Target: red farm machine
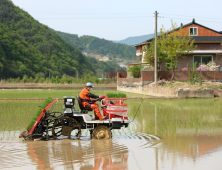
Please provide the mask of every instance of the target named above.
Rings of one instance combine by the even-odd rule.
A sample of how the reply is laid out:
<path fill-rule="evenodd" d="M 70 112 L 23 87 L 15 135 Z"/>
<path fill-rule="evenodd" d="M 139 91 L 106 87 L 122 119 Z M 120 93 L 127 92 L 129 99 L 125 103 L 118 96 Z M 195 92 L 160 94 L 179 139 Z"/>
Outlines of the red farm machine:
<path fill-rule="evenodd" d="M 53 107 L 58 100 L 57 98 L 46 107 L 42 109 L 42 113 L 40 115 L 37 119 L 32 127 L 28 128 L 29 130 L 22 132 L 19 137 L 21 138 L 34 140 L 35 139 L 40 139 L 44 140 L 70 138 L 79 139 L 81 135 L 81 129 L 87 129 L 90 131 L 90 135 L 92 139 L 108 139 L 112 138 L 112 129 L 121 129 L 123 126 L 128 127 L 129 121 L 127 115 L 127 109 L 124 108 L 128 105 L 123 103 L 128 99 L 124 98 L 106 98 L 102 99 L 100 98 L 95 101 L 101 101 L 101 109 L 106 117 L 104 120 L 95 120 L 92 116 L 87 113 L 93 109 L 84 108 L 78 95 L 76 97 L 78 102 L 80 111 L 75 109 L 75 97 L 64 97 L 64 108 L 63 112 L 53 112 Z"/>

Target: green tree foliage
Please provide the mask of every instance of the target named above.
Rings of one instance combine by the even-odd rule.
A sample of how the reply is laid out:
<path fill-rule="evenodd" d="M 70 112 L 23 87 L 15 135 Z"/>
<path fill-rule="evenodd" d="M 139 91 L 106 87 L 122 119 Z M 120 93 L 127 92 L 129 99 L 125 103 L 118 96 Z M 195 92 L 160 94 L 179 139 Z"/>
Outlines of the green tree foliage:
<path fill-rule="evenodd" d="M 79 48 L 81 50 L 85 50 L 89 52 L 92 52 L 97 54 L 108 55 L 113 57 L 116 58 L 116 57 L 124 59 L 134 59 L 135 57 L 136 51 L 135 47 L 119 43 L 115 43 L 111 41 L 91 36 L 86 36 L 86 35 L 79 37 L 75 34 L 70 34 L 57 31 L 58 34 L 65 40 L 69 42 L 74 46 Z"/>
<path fill-rule="evenodd" d="M 51 79 L 51 83 L 55 83 L 55 79 L 52 75 Z"/>
<path fill-rule="evenodd" d="M 100 61 L 96 59 L 93 57 L 87 57 L 87 59 L 93 66 L 95 70 L 99 72 L 99 71 L 102 72 L 118 71 L 124 69 L 121 67 L 117 64 L 113 62 L 109 61 L 103 62 L 105 61 Z"/>
<path fill-rule="evenodd" d="M 56 76 L 55 82 L 56 84 L 60 83 L 60 80 L 58 76 Z"/>
<path fill-rule="evenodd" d="M 40 82 L 39 81 L 39 78 L 37 76 L 34 81 L 36 83 Z"/>
<path fill-rule="evenodd" d="M 159 37 L 157 42 L 160 49 L 163 54 L 166 54 L 165 61 L 172 73 L 171 82 L 174 78 L 174 72 L 175 68 L 178 64 L 178 62 L 177 58 L 180 57 L 185 57 L 182 55 L 190 54 L 194 49 L 195 51 L 196 45 L 195 47 L 193 46 L 194 40 L 190 40 L 193 38 L 189 35 L 189 32 L 184 32 L 183 28 L 182 27 L 177 31 L 175 31 L 176 27 L 176 23 L 173 23 L 172 21 L 172 28 L 169 30 L 165 30 L 163 26 L 163 28 L 161 28 Z"/>
<path fill-rule="evenodd" d="M 22 83 L 26 83 L 27 81 L 26 77 L 24 77 L 22 81 L 24 82 Z"/>
<path fill-rule="evenodd" d="M 135 65 L 131 67 L 129 67 L 128 71 L 131 72 L 131 76 L 135 77 L 133 78 L 137 78 L 141 77 L 141 70 L 143 67 L 140 63 L 139 65 Z"/>
<path fill-rule="evenodd" d="M 46 76 L 50 71 L 53 76 L 59 76 L 65 74 L 72 76 L 76 76 L 76 70 L 78 70 L 80 76 L 90 71 L 95 73 L 94 67 L 87 61 L 86 57 L 82 54 L 80 50 L 61 38 L 55 31 L 53 31 L 46 26 L 33 19 L 28 13 L 15 6 L 11 1 L 7 0 L 0 0 L 0 74 L 1 78 L 16 77 L 21 77 L 25 74 L 30 77 L 30 76 L 35 77 L 36 73 L 42 72 Z"/>
<path fill-rule="evenodd" d="M 49 78 L 47 77 L 45 81 L 46 81 L 47 85 L 49 82 Z"/>
<path fill-rule="evenodd" d="M 42 83 L 46 80 L 44 78 L 40 78 L 39 81 L 41 83 Z"/>
<path fill-rule="evenodd" d="M 31 76 L 29 79 L 30 84 L 31 83 L 33 82 L 33 78 Z"/>
<path fill-rule="evenodd" d="M 150 64 L 152 66 L 154 66 L 155 60 L 155 41 L 153 38 L 153 42 L 152 40 L 151 44 L 146 43 L 146 45 L 144 49 L 142 50 L 144 53 L 144 62 Z M 165 60 L 167 56 L 166 55 L 166 54 L 161 51 L 161 49 L 157 43 L 157 50 L 158 62 L 161 63 L 167 62 Z"/>

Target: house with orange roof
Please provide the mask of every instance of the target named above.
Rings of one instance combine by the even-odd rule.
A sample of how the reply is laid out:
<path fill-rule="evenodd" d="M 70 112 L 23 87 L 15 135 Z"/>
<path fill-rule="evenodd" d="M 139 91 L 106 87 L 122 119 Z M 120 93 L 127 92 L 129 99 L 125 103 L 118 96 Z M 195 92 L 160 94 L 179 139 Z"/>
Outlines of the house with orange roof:
<path fill-rule="evenodd" d="M 176 69 L 177 70 L 179 70 L 187 66 L 188 62 L 191 68 L 193 65 L 196 61 L 199 64 L 197 65 L 205 63 L 206 64 L 213 61 L 217 64 L 215 65 L 220 65 L 220 71 L 222 71 L 222 31 L 217 31 L 200 24 L 195 22 L 194 18 L 193 21 L 185 25 L 181 24 L 181 26 L 184 30 L 184 33 L 188 31 L 194 41 L 194 46 L 198 46 L 197 47 L 191 54 L 178 58 L 178 65 Z M 146 45 L 146 44 L 150 44 L 153 40 L 155 38 L 152 38 L 148 40 L 135 45 L 136 49 L 136 55 L 141 58 L 141 62 L 144 63 L 144 54 L 142 51 Z M 164 71 L 166 70 L 165 65 L 166 64 L 161 64 L 157 67 L 159 71 Z M 175 31 L 179 31 L 180 27 L 179 27 L 175 29 Z M 220 58 L 216 56 L 221 55 Z"/>

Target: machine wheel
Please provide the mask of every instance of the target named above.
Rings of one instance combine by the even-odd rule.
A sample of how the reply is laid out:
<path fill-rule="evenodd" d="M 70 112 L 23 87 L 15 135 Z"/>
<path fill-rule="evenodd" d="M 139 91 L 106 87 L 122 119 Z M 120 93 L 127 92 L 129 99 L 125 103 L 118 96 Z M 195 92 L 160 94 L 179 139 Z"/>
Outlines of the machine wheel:
<path fill-rule="evenodd" d="M 68 117 L 62 117 L 60 118 L 56 121 L 55 122 L 53 125 L 52 130 L 53 139 L 58 139 L 56 138 L 62 135 L 65 136 L 69 136 L 67 137 L 71 138 L 71 132 L 75 129 L 79 130 L 78 131 L 77 139 L 79 139 L 81 134 L 81 126 L 74 118 Z"/>
<path fill-rule="evenodd" d="M 102 125 L 101 126 L 97 126 L 93 131 L 91 136 L 92 138 L 93 139 L 110 139 L 112 138 L 112 134 L 111 130 L 106 126 Z"/>

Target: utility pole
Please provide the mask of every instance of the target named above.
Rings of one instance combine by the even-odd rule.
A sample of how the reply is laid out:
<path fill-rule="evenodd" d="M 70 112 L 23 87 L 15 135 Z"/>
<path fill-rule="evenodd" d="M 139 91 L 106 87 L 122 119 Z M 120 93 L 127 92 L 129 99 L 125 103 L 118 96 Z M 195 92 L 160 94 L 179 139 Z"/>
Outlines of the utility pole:
<path fill-rule="evenodd" d="M 155 84 L 157 84 L 157 58 L 158 60 L 157 53 L 157 11 L 155 11 L 155 69 L 154 73 L 155 75 L 154 76 Z"/>
<path fill-rule="evenodd" d="M 78 78 L 78 69 L 77 71 L 77 80 Z"/>

